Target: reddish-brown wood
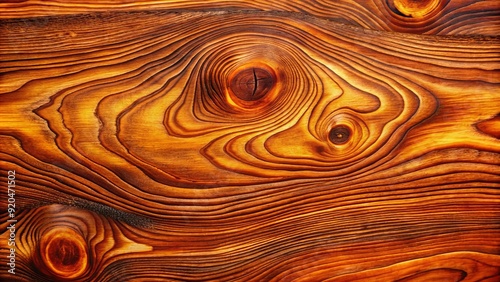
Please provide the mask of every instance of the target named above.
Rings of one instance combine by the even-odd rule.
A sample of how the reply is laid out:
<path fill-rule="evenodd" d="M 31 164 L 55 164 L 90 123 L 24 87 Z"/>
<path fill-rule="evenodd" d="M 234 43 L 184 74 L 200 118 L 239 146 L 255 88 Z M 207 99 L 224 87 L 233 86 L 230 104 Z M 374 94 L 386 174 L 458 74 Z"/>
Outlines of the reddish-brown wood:
<path fill-rule="evenodd" d="M 500 31 L 500 2 L 496 0 L 365 0 L 361 1 L 345 0 L 289 0 L 285 1 L 245 0 L 208 0 L 200 1 L 186 0 L 164 1 L 160 0 L 146 1 L 129 1 L 119 0 L 97 1 L 79 0 L 57 1 L 49 0 L 43 1 L 27 0 L 25 1 L 8 1 L 0 4 L 0 18 L 24 18 L 41 17 L 49 15 L 60 15 L 97 12 L 146 10 L 158 10 L 183 11 L 189 10 L 202 11 L 232 11 L 236 10 L 269 11 L 281 11 L 312 15 L 370 29 L 413 33 L 469 35 L 498 35 Z M 26 19 L 27 22 L 33 22 L 33 19 Z"/>
<path fill-rule="evenodd" d="M 106 4 L 64 6 L 53 17 L 20 19 L 15 16 L 39 16 L 52 1 L 35 6 L 29 1 L 17 4 L 22 9 L 3 11 L 0 28 L 0 178 L 7 193 L 8 180 L 15 180 L 15 195 L 2 198 L 2 210 L 7 210 L 8 198 L 15 198 L 15 211 L 1 214 L 1 258 L 9 256 L 10 219 L 15 218 L 15 276 L 8 272 L 10 266 L 2 260 L 0 275 L 2 281 L 416 281 L 494 281 L 500 279 L 500 145 L 498 133 L 500 96 L 500 40 L 493 36 L 470 37 L 421 35 L 371 30 L 310 15 L 271 11 L 225 11 L 199 12 L 137 11 L 66 15 L 72 12 L 107 9 Z M 322 2 L 312 2 L 311 11 Z M 130 8 L 119 4 L 117 10 Z"/>

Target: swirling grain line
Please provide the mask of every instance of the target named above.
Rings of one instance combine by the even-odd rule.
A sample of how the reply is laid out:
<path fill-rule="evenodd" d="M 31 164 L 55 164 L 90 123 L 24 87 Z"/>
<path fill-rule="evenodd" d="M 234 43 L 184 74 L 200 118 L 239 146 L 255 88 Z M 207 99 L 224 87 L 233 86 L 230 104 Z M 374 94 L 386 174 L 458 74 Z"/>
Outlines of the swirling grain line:
<path fill-rule="evenodd" d="M 369 31 L 337 24 L 326 20 L 279 13 L 184 13 L 148 12 L 50 18 L 45 26 L 31 28 L 24 37 L 17 36 L 23 23 L 15 20 L 3 21 L 0 28 L 8 40 L 0 41 L 2 86 L 0 96 L 0 146 L 1 181 L 5 183 L 6 170 L 15 168 L 19 175 L 20 230 L 20 277 L 26 281 L 70 278 L 100 281 L 135 279 L 208 280 L 283 280 L 362 279 L 369 276 L 385 277 L 409 264 L 414 266 L 394 279 L 416 279 L 446 275 L 484 278 L 497 276 L 492 269 L 498 265 L 499 142 L 494 133 L 500 85 L 498 74 L 500 44 L 496 38 L 473 38 L 421 36 Z M 74 36 L 56 36 L 64 25 Z M 0 266 L 0 278 L 6 277 L 5 265 Z M 123 30 L 123 26 L 132 24 L 142 28 Z M 147 217 L 148 226 L 134 223 Z M 445 267 L 432 267 L 434 261 Z"/>
<path fill-rule="evenodd" d="M 5 3 L 0 3 L 0 18 L 23 18 L 27 28 L 32 24 L 47 25 L 46 20 L 36 18 L 51 15 L 61 15 L 82 14 L 95 12 L 151 10 L 188 11 L 215 11 L 219 10 L 244 11 L 265 11 L 296 12 L 329 19 L 352 25 L 370 29 L 425 34 L 454 34 L 497 35 L 499 31 L 498 24 L 500 18 L 498 1 L 493 0 L 481 1 L 467 0 L 429 0 L 413 1 L 405 0 L 333 1 L 329 0 L 313 1 L 296 0 L 283 3 L 264 1 L 246 1 L 222 0 L 200 1 L 185 0 L 173 1 L 120 1 L 102 1 L 95 3 L 79 0 L 66 1 L 64 4 L 57 1 L 40 1 L 30 0 L 17 3 L 9 1 Z"/>

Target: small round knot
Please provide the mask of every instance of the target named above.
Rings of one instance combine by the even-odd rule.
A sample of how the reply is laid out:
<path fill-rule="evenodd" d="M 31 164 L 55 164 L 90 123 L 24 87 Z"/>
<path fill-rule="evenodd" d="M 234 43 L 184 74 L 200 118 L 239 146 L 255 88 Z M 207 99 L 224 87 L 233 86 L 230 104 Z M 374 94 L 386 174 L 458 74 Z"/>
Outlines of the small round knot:
<path fill-rule="evenodd" d="M 260 99 L 264 97 L 269 91 L 275 83 L 275 79 L 274 75 L 267 70 L 263 68 L 257 67 L 253 67 L 249 68 L 245 68 L 236 72 L 230 80 L 229 86 L 233 94 L 238 98 L 244 101 L 255 101 Z"/>
<path fill-rule="evenodd" d="M 349 140 L 351 135 L 351 131 L 348 127 L 340 125 L 333 127 L 330 131 L 329 136 L 329 140 L 333 143 L 337 145 L 341 145 L 347 143 Z"/>
<path fill-rule="evenodd" d="M 399 13 L 404 16 L 418 19 L 423 18 L 431 13 L 437 9 L 440 5 L 441 0 L 393 0 L 393 6 L 396 10 L 395 12 Z"/>
<path fill-rule="evenodd" d="M 87 263 L 88 258 L 86 244 L 83 238 L 77 232 L 70 228 L 57 228 L 51 230 L 43 235 L 40 242 L 40 257 L 45 269 L 53 275 L 62 279 L 70 279 L 79 277 L 85 272 L 88 266 Z"/>

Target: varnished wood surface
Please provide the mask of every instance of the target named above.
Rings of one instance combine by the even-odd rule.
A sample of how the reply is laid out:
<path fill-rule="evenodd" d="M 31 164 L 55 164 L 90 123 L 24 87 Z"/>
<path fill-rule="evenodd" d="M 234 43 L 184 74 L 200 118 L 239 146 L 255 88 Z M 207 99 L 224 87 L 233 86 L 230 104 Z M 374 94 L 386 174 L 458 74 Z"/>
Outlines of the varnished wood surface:
<path fill-rule="evenodd" d="M 16 169 L 18 214 L 16 276 L 9 276 L 5 262 L 0 265 L 0 279 L 23 281 L 383 281 L 495 281 L 500 278 L 500 192 L 498 122 L 500 98 L 499 56 L 500 42 L 496 37 L 448 37 L 375 31 L 314 17 L 282 12 L 143 12 L 56 16 L 37 20 L 5 19 L 1 21 L 0 61 L 0 154 L 1 180 L 6 183 L 7 171 Z M 6 230 L 7 215 L 2 215 L 0 228 Z M 4 258 L 6 241 L 0 241 Z"/>
<path fill-rule="evenodd" d="M 335 20 L 369 29 L 412 33 L 470 35 L 498 35 L 500 31 L 500 2 L 496 0 L 378 0 L 355 1 L 351 0 L 289 0 L 285 1 L 209 0 L 200 1 L 186 0 L 164 1 L 160 0 L 148 1 L 125 1 L 121 0 L 101 1 L 74 0 L 64 1 L 58 1 L 50 0 L 46 1 L 29 0 L 25 1 L 7 1 L 0 4 L 0 18 L 27 18 L 51 15 L 58 15 L 96 12 L 165 9 L 178 11 L 195 10 L 201 11 L 214 10 L 284 11 L 310 15 Z"/>

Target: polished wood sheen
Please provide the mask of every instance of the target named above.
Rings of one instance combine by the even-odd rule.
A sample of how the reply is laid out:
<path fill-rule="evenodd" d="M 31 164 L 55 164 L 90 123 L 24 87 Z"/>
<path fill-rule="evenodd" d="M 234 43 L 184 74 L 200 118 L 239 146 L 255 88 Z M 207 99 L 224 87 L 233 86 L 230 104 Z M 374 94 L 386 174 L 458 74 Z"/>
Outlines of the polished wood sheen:
<path fill-rule="evenodd" d="M 177 11 L 195 10 L 199 11 L 222 10 L 281 11 L 312 15 L 370 29 L 412 33 L 469 35 L 489 35 L 494 36 L 500 34 L 500 1 L 496 0 L 364 0 L 357 1 L 351 0 L 293 0 L 279 1 L 257 0 L 168 0 L 137 1 L 123 0 L 93 1 L 83 0 L 69 0 L 63 1 L 47 0 L 41 1 L 33 0 L 17 1 L 0 2 L 0 18 L 22 18 L 95 12 L 122 11 L 162 9 Z"/>
<path fill-rule="evenodd" d="M 59 1 L 7 3 L 20 9 L 3 10 L 0 25 L 0 163 L 2 183 L 7 183 L 7 171 L 16 170 L 16 275 L 9 274 L 6 262 L 0 263 L 0 281 L 499 281 L 500 275 L 500 144 L 499 140 L 500 86 L 500 39 L 489 35 L 488 23 L 480 22 L 482 35 L 465 37 L 413 34 L 369 29 L 363 25 L 350 25 L 321 14 L 321 1 L 313 1 L 307 13 L 284 11 L 243 11 L 231 9 L 212 11 L 126 10 L 126 4 L 109 13 L 86 13 L 108 8 L 107 4 L 62 5 Z M 398 18 L 443 17 L 442 24 L 461 34 L 458 27 L 435 9 L 448 9 L 455 1 L 379 2 L 399 11 Z M 8 215 L 2 212 L 0 224 L 6 239 Z M 0 240 L 2 259 L 8 255 L 7 239 Z M 396 27 L 390 22 L 379 22 L 378 27 Z M 432 23 L 421 30 L 434 31 Z M 37 18 L 46 12 L 55 16 Z M 472 3 L 465 11 L 474 11 Z"/>

